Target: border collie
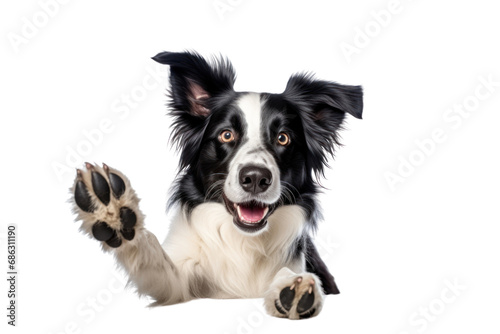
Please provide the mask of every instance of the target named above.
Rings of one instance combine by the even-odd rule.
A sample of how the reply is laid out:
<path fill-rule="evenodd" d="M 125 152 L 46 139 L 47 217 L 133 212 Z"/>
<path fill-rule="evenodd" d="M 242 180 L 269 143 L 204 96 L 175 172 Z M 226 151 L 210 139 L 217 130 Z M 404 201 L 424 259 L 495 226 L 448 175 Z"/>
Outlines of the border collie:
<path fill-rule="evenodd" d="M 144 216 L 139 208 L 139 200 L 128 179 L 123 173 L 106 165 L 99 166 L 86 163 L 86 168 L 78 171 L 72 190 L 77 220 L 82 221 L 81 230 L 99 241 L 104 251 L 112 252 L 140 295 L 150 296 L 154 301 L 152 305 L 168 305 L 200 298 L 248 298 L 263 297 L 265 308 L 271 316 L 293 319 L 309 318 L 319 314 L 326 294 L 339 294 L 333 277 L 320 257 L 312 241 L 320 214 L 316 197 L 320 188 L 317 181 L 339 142 L 338 132 L 347 113 L 361 119 L 363 105 L 361 87 L 344 85 L 315 79 L 310 74 L 298 74 L 291 76 L 283 93 L 277 94 L 233 91 L 235 72 L 228 60 L 220 58 L 208 61 L 195 52 L 162 52 L 152 58 L 156 61 L 170 66 L 170 104 L 173 121 L 172 141 L 180 151 L 180 171 L 173 187 L 170 205 L 178 211 L 163 245 L 144 227 Z"/>

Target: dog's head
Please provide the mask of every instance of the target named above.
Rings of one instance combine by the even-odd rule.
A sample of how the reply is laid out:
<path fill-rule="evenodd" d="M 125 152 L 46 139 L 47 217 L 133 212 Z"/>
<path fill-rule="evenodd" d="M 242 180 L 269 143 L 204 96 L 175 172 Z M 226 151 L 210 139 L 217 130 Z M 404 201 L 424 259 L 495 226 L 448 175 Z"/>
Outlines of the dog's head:
<path fill-rule="evenodd" d="M 256 233 L 265 229 L 268 217 L 280 206 L 294 204 L 302 205 L 314 225 L 316 183 L 313 175 L 320 176 L 327 165 L 328 155 L 333 154 L 335 145 L 339 144 L 338 132 L 347 113 L 361 119 L 363 105 L 361 87 L 341 85 L 336 83 L 316 80 L 309 75 L 295 75 L 290 78 L 284 92 L 280 94 L 237 92 L 233 90 L 235 75 L 233 68 L 227 60 L 215 59 L 210 63 L 199 55 L 191 52 L 179 53 L 163 52 L 152 58 L 157 62 L 170 65 L 170 105 L 174 119 L 173 128 L 173 139 L 181 151 L 180 168 L 183 172 L 172 199 L 182 204 L 189 210 L 206 201 L 217 201 L 224 204 L 239 229 L 247 233 Z"/>

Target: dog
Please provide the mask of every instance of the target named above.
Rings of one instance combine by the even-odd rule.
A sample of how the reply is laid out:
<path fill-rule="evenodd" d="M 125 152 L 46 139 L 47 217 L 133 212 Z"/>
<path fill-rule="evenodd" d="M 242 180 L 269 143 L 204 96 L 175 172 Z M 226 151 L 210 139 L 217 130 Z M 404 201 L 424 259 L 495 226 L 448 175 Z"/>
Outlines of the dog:
<path fill-rule="evenodd" d="M 171 87 L 168 93 L 172 118 L 172 142 L 180 151 L 179 173 L 173 186 L 169 206 L 177 212 L 163 245 L 144 226 L 144 216 L 139 208 L 139 199 L 126 176 L 121 172 L 105 164 L 101 166 L 86 163 L 85 168 L 79 169 L 72 189 L 74 211 L 84 233 L 100 242 L 104 251 L 113 253 L 118 263 L 126 272 L 139 294 L 151 297 L 154 305 L 168 305 L 200 298 L 264 298 L 264 306 L 268 314 L 280 318 L 299 319 L 314 317 L 320 313 L 326 295 L 339 293 L 335 280 L 320 257 L 312 239 L 321 215 L 316 198 L 321 188 L 318 180 L 323 176 L 329 157 L 340 143 L 338 135 L 347 113 L 361 120 L 363 107 L 362 87 L 319 80 L 306 73 L 291 75 L 282 94 L 234 92 L 235 73 L 229 61 L 222 57 L 207 60 L 196 52 L 161 52 L 151 59 L 171 67 L 169 77 Z"/>

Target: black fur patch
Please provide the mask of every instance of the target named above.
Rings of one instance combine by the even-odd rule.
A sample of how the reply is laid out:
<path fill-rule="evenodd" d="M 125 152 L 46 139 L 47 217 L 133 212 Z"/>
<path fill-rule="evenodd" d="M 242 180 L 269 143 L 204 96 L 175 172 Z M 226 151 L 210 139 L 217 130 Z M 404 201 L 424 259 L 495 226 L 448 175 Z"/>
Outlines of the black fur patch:
<path fill-rule="evenodd" d="M 328 269 L 320 257 L 314 245 L 309 236 L 305 240 L 305 247 L 306 269 L 309 272 L 316 274 L 320 278 L 322 285 L 323 290 L 325 294 L 338 294 L 340 293 L 335 282 L 334 277 L 329 273 Z"/>

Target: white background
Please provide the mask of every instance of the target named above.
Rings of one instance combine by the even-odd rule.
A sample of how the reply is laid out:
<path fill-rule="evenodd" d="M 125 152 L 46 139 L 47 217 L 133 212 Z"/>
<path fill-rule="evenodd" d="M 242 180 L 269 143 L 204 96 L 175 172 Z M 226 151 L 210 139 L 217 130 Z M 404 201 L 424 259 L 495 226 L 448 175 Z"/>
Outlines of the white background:
<path fill-rule="evenodd" d="M 373 14 L 392 8 L 389 0 L 365 1 L 266 1 L 262 0 L 182 1 L 69 1 L 54 8 L 54 2 L 32 0 L 2 3 L 0 13 L 2 25 L 1 86 L 1 254 L 2 271 L 6 276 L 6 225 L 18 224 L 18 328 L 6 326 L 7 285 L 4 278 L 1 285 L 1 327 L 20 333 L 102 333 L 116 332 L 281 333 L 318 332 L 341 333 L 496 333 L 500 330 L 499 195 L 500 56 L 498 11 L 490 1 L 400 1 L 396 11 L 380 25 Z M 142 198 L 141 207 L 147 216 L 146 226 L 163 240 L 169 224 L 165 209 L 168 188 L 174 177 L 178 157 L 168 145 L 170 119 L 165 114 L 165 75 L 157 84 L 148 73 L 163 70 L 149 58 L 162 50 L 178 51 L 194 49 L 205 55 L 222 54 L 231 59 L 238 73 L 237 90 L 282 92 L 290 73 L 313 70 L 319 78 L 364 86 L 364 121 L 349 118 L 343 142 L 323 184 L 328 188 L 320 198 L 326 213 L 316 238 L 321 252 L 338 283 L 341 295 L 327 297 L 323 312 L 314 319 L 293 322 L 266 316 L 259 300 L 199 300 L 180 305 L 147 309 L 148 300 L 139 298 L 129 289 L 122 291 L 111 255 L 102 253 L 97 242 L 81 235 L 67 202 L 74 175 L 70 151 L 82 149 L 81 161 L 105 162 L 125 172 Z M 388 173 L 398 173 L 402 158 L 416 163 L 392 189 L 386 179 Z M 84 131 L 91 132 L 108 119 L 112 127 L 89 148 Z M 448 109 L 463 105 L 472 110 L 466 119 L 445 120 Z M 348 58 L 342 51 L 343 42 L 359 48 Z M 439 128 L 445 140 L 431 145 L 428 141 Z M 124 107 L 123 96 L 134 94 L 133 107 Z M 480 77 L 497 83 L 488 91 Z M 427 142 L 426 156 L 415 142 Z M 56 173 L 54 166 L 68 166 Z M 360 30 L 371 34 L 363 39 Z M 478 89 L 482 99 L 473 97 Z"/>

